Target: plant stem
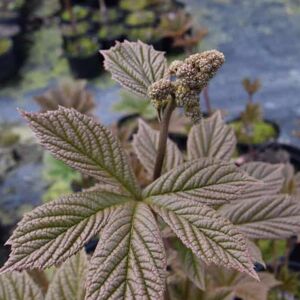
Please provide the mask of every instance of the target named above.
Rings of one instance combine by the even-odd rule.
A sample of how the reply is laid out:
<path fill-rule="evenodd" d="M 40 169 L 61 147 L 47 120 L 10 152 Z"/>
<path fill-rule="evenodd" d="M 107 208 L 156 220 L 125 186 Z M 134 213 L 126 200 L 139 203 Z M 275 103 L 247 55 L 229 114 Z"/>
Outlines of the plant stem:
<path fill-rule="evenodd" d="M 188 278 L 189 277 L 186 277 L 184 289 L 184 295 L 183 299 L 188 300 L 189 300 L 190 283 L 190 282 Z"/>
<path fill-rule="evenodd" d="M 208 86 L 206 86 L 205 88 L 204 86 L 203 93 L 205 103 L 208 116 L 210 116 L 212 113 L 211 103 L 208 91 Z"/>
<path fill-rule="evenodd" d="M 168 104 L 163 114 L 162 120 L 160 125 L 160 129 L 159 142 L 157 155 L 153 174 L 153 181 L 160 177 L 162 170 L 163 163 L 165 156 L 167 142 L 169 126 L 170 121 L 172 113 L 176 107 L 174 99 L 172 99 Z M 164 296 L 164 300 L 171 300 L 169 293 L 167 283 Z M 157 215 L 153 212 L 156 219 L 157 219 Z"/>
<path fill-rule="evenodd" d="M 169 125 L 171 116 L 176 106 L 174 100 L 172 99 L 168 104 L 164 112 L 162 120 L 160 126 L 160 131 L 159 140 L 158 151 L 155 164 L 153 176 L 153 181 L 160 177 L 162 171 L 163 163 L 165 156 L 168 134 Z"/>
<path fill-rule="evenodd" d="M 166 288 L 164 296 L 164 300 L 171 300 L 170 294 L 169 293 L 168 286 L 166 286 Z"/>

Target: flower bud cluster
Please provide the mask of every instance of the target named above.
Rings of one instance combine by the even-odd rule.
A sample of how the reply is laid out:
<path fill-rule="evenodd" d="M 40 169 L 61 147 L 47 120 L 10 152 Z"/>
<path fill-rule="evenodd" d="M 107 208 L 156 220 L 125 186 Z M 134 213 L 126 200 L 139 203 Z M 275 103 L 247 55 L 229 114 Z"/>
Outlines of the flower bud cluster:
<path fill-rule="evenodd" d="M 164 108 L 170 99 L 174 99 L 178 107 L 183 107 L 186 115 L 190 117 L 194 122 L 198 122 L 201 117 L 201 113 L 199 103 L 199 95 L 201 91 L 208 83 L 210 79 L 214 76 L 225 60 L 223 54 L 216 50 L 211 50 L 189 56 L 188 58 L 183 61 L 177 60 L 173 61 L 169 68 L 170 79 L 171 78 L 175 80 L 169 80 L 163 79 L 156 82 L 149 87 L 148 94 L 152 102 L 157 109 Z"/>
<path fill-rule="evenodd" d="M 174 91 L 174 86 L 172 82 L 170 80 L 166 79 L 160 79 L 160 80 L 152 84 L 148 89 L 148 95 L 150 98 L 152 103 L 157 110 L 159 110 L 163 108 L 167 104 L 169 100 L 171 100 L 175 90 Z"/>

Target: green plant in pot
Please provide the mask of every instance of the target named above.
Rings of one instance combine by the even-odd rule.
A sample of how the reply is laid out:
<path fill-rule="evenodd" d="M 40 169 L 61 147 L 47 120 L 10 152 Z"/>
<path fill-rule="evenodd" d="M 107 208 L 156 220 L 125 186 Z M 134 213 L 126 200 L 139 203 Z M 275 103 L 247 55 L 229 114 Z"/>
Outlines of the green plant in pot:
<path fill-rule="evenodd" d="M 115 8 L 108 8 L 103 14 L 105 15 L 102 15 L 101 11 L 97 11 L 97 10 L 93 13 L 92 20 L 93 22 L 103 24 L 114 24 L 121 21 L 119 20 L 121 19 L 123 14 L 122 13 L 119 9 Z"/>
<path fill-rule="evenodd" d="M 63 22 L 70 23 L 72 22 L 72 18 L 74 18 L 77 22 L 82 21 L 88 18 L 90 11 L 88 7 L 81 6 L 77 5 L 71 7 L 71 10 L 67 9 L 61 14 L 61 18 Z"/>
<path fill-rule="evenodd" d="M 121 0 L 120 3 L 120 8 L 127 11 L 137 11 L 142 10 L 148 7 L 149 6 L 161 3 L 163 1 L 161 0 Z"/>
<path fill-rule="evenodd" d="M 135 41 L 140 40 L 145 42 L 149 41 L 148 42 L 157 40 L 157 38 L 156 31 L 151 27 L 146 27 L 142 28 L 132 28 L 128 33 L 128 39 L 132 41 Z"/>
<path fill-rule="evenodd" d="M 162 37 L 167 37 L 174 38 L 181 37 L 185 34 L 190 30 L 193 24 L 193 21 L 191 15 L 184 10 L 177 10 L 179 11 L 175 11 L 164 14 L 160 17 L 160 21 L 158 30 L 161 32 Z"/>
<path fill-rule="evenodd" d="M 151 25 L 154 25 L 156 18 L 154 12 L 147 10 L 142 10 L 140 11 L 133 12 L 129 14 L 128 14 L 125 20 L 125 24 L 129 27 L 143 27 Z"/>
<path fill-rule="evenodd" d="M 73 26 L 70 24 L 62 24 L 61 27 L 61 31 L 64 38 L 74 38 L 83 36 L 88 33 L 91 27 L 88 21 L 83 21 L 76 23 L 75 31 Z"/>
<path fill-rule="evenodd" d="M 66 45 L 66 55 L 69 61 L 70 66 L 74 74 L 79 78 L 93 78 L 99 75 L 101 68 L 101 57 L 98 51 L 99 44 L 95 38 L 95 40 L 91 38 L 84 37 L 74 40 L 69 40 Z"/>
<path fill-rule="evenodd" d="M 66 52 L 68 56 L 73 57 L 78 57 L 82 58 L 89 57 L 95 55 L 95 53 L 97 53 L 98 48 L 98 44 L 93 39 L 84 37 L 77 40 L 68 42 L 67 46 L 66 47 Z"/>
<path fill-rule="evenodd" d="M 108 24 L 106 25 L 102 25 L 98 33 L 98 37 L 100 42 L 102 43 L 104 48 L 108 48 L 114 45 L 115 43 L 115 41 L 121 41 L 124 39 L 125 35 L 125 30 L 123 25 L 119 24 Z"/>
<path fill-rule="evenodd" d="M 239 143 L 254 145 L 261 144 L 277 138 L 278 132 L 272 123 L 264 120 L 262 108 L 260 104 L 253 101 L 253 97 L 256 92 L 261 88 L 261 82 L 257 79 L 253 81 L 247 78 L 243 80 L 243 84 L 244 88 L 248 94 L 248 98 L 247 103 L 245 109 L 241 114 L 240 119 L 232 122 L 231 123 L 236 133 Z"/>
<path fill-rule="evenodd" d="M 5 54 L 11 50 L 13 45 L 12 44 L 12 40 L 8 38 L 1 38 L 0 41 L 0 56 L 4 55 Z"/>

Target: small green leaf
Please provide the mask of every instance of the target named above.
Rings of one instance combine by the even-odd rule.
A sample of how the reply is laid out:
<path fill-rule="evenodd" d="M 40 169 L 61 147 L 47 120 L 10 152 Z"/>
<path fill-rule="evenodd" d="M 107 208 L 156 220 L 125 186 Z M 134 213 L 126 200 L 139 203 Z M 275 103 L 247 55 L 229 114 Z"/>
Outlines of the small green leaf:
<path fill-rule="evenodd" d="M 117 206 L 132 200 L 126 197 L 107 192 L 83 192 L 70 195 L 43 205 L 26 214 L 18 225 L 13 234 L 7 243 L 11 245 L 12 250 L 9 259 L 0 271 L 3 272 L 17 270 L 40 268 L 45 268 L 62 262 L 82 248 L 86 242 L 87 242 L 101 230 L 106 223 L 111 213 Z"/>
<path fill-rule="evenodd" d="M 188 156 L 189 160 L 197 159 L 203 157 L 207 157 L 216 158 L 222 160 L 229 160 L 232 156 L 235 150 L 236 144 L 236 140 L 235 136 L 234 131 L 230 126 L 226 125 L 222 118 L 220 111 L 217 111 L 210 117 L 206 119 L 202 119 L 198 125 L 193 126 L 189 134 L 188 139 Z"/>
<path fill-rule="evenodd" d="M 105 300 L 122 299 L 126 300 L 137 299 L 157 300 L 162 299 L 165 286 L 165 272 L 166 267 L 165 254 L 162 241 L 158 227 L 151 211 L 146 204 L 139 202 L 131 202 L 115 210 L 110 220 L 101 233 L 100 240 L 90 264 L 87 283 L 87 299 L 92 300 Z"/>
<path fill-rule="evenodd" d="M 257 181 L 238 169 L 233 163 L 227 162 L 223 162 L 209 158 L 204 158 L 185 163 L 163 175 L 145 189 L 143 193 L 144 198 L 166 195 L 164 196 L 177 196 L 183 199 L 191 199 L 211 206 L 224 204 L 237 199 L 245 187 L 249 184 L 257 183 Z"/>
<path fill-rule="evenodd" d="M 157 155 L 159 140 L 159 131 L 154 130 L 141 119 L 139 119 L 139 128 L 138 133 L 134 135 L 133 142 L 133 147 L 140 161 L 147 171 L 152 175 L 154 170 L 154 167 Z M 165 157 L 163 165 L 162 174 L 174 168 L 183 163 L 183 157 L 180 151 L 174 142 L 169 139 L 168 138 L 167 143 Z"/>
<path fill-rule="evenodd" d="M 67 109 L 60 106 L 58 110 L 44 113 L 32 113 L 22 112 L 23 116 L 29 121 L 31 127 L 36 134 L 41 144 L 53 154 L 56 158 L 61 160 L 72 167 L 87 175 L 94 177 L 102 183 L 110 184 L 116 186 L 122 186 L 125 191 L 136 197 L 139 195 L 139 188 L 132 170 L 128 163 L 126 155 L 122 150 L 120 144 L 110 131 L 101 125 L 96 123 L 92 118 L 82 114 L 73 109 Z"/>
<path fill-rule="evenodd" d="M 105 69 L 112 73 L 112 78 L 122 85 L 123 87 L 140 96 L 147 97 L 148 87 L 153 83 L 164 77 L 167 73 L 167 63 L 164 52 L 154 50 L 154 48 L 140 41 L 136 42 L 132 42 L 124 41 L 123 43 L 117 42 L 116 45 L 108 50 L 102 50 L 101 53 L 104 57 L 104 63 Z"/>

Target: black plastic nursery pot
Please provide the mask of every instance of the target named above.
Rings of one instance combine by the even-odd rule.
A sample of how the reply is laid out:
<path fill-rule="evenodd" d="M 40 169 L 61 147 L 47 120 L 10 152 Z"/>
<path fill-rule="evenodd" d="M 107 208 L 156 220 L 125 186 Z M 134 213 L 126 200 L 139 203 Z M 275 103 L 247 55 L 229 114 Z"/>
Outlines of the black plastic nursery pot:
<path fill-rule="evenodd" d="M 178 55 L 184 53 L 185 50 L 184 47 L 173 46 L 174 40 L 173 38 L 169 37 L 164 37 L 166 38 L 162 38 L 160 44 L 161 42 L 161 49 L 158 50 L 162 50 L 168 53 L 169 54 Z"/>
<path fill-rule="evenodd" d="M 104 1 L 107 7 L 117 7 L 119 4 L 120 0 L 106 0 Z"/>
<path fill-rule="evenodd" d="M 10 48 L 4 53 L 1 55 L 0 56 L 0 67 L 1 65 L 0 72 L 0 82 L 4 82 L 10 79 L 16 74 L 17 66 L 16 58 L 14 48 L 12 43 Z"/>
<path fill-rule="evenodd" d="M 237 145 L 238 150 L 240 154 L 244 154 L 250 151 L 251 150 L 257 150 L 262 149 L 267 145 L 273 142 L 276 142 L 278 139 L 280 135 L 280 126 L 275 122 L 271 120 L 267 119 L 263 119 L 263 122 L 268 124 L 272 126 L 274 130 L 275 134 L 271 139 L 266 140 L 262 143 L 257 144 L 247 143 L 238 142 Z M 236 118 L 227 122 L 229 125 L 234 122 L 241 121 L 241 119 L 240 118 Z"/>
<path fill-rule="evenodd" d="M 78 78 L 82 78 L 91 79 L 97 77 L 100 73 L 103 59 L 100 53 L 96 52 L 95 54 L 85 57 L 81 57 L 67 56 L 67 58 L 69 62 L 70 67 L 74 75 Z"/>
<path fill-rule="evenodd" d="M 284 143 L 277 142 L 273 142 L 265 145 L 260 148 L 259 148 L 256 150 L 260 153 L 264 153 L 266 151 L 271 150 L 275 152 L 278 152 L 283 150 L 287 152 L 289 157 L 289 161 L 294 167 L 296 171 L 300 171 L 300 148 L 296 146 Z"/>
<path fill-rule="evenodd" d="M 99 39 L 99 43 L 103 44 L 102 45 L 102 49 L 108 49 L 114 46 L 115 46 L 115 45 L 117 41 L 119 42 L 123 42 L 125 40 L 125 36 L 123 35 L 121 36 L 119 36 L 112 39 Z"/>

